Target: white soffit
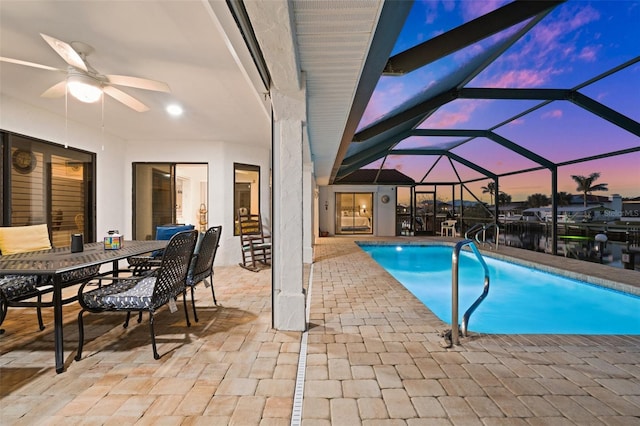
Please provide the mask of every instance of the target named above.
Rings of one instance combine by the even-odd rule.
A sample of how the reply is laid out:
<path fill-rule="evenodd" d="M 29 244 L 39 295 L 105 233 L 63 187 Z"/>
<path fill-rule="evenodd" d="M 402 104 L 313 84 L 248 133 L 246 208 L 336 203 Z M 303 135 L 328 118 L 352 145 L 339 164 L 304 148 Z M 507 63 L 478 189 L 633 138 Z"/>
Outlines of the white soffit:
<path fill-rule="evenodd" d="M 293 22 L 300 68 L 306 78 L 307 106 L 307 127 L 317 183 L 321 185 L 327 185 L 350 111 L 355 93 L 384 2 L 380 0 L 359 0 L 357 1 L 294 1 L 290 3 L 293 8 Z"/>
<path fill-rule="evenodd" d="M 380 15 L 384 1 L 376 0 L 337 1 L 333 0 L 301 1 L 275 0 L 269 1 L 246 0 L 244 4 L 257 40 L 272 78 L 272 89 L 293 94 L 302 89 L 306 90 L 307 119 L 306 126 L 310 151 L 317 183 L 321 185 L 328 184 L 363 68 Z M 309 156 L 305 155 L 305 162 L 309 161 Z"/>

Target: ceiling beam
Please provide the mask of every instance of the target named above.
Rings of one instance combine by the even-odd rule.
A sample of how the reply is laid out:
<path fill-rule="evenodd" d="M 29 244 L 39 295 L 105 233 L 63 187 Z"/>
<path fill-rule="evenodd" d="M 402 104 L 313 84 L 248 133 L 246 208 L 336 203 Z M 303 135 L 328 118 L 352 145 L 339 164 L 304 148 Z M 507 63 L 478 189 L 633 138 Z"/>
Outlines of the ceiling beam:
<path fill-rule="evenodd" d="M 471 99 L 490 99 L 513 100 L 568 100 L 572 95 L 573 91 L 566 89 L 546 89 L 524 88 L 461 88 L 458 93 L 458 98 Z"/>
<path fill-rule="evenodd" d="M 428 64 L 523 21 L 555 7 L 565 1 L 525 1 L 521 0 L 510 3 L 494 11 L 466 23 L 405 51 L 395 55 L 388 60 L 382 75 L 403 75 Z"/>
<path fill-rule="evenodd" d="M 387 155 L 389 149 L 397 143 L 409 136 L 409 133 L 402 133 L 393 137 L 394 138 L 386 139 L 382 144 L 375 145 L 344 159 L 342 164 L 336 177 L 336 179 L 342 177 Z"/>
<path fill-rule="evenodd" d="M 640 152 L 640 145 L 635 147 L 629 148 L 601 154 L 567 161 L 562 162 L 557 164 L 558 167 L 575 164 L 583 162 L 592 161 L 605 158 L 616 156 L 629 154 L 637 152 Z"/>
<path fill-rule="evenodd" d="M 526 158 L 535 162 L 545 167 L 545 168 L 552 169 L 556 167 L 556 164 L 545 158 L 513 142 L 493 132 L 488 131 L 486 137 L 492 140 L 502 146 L 525 157 Z"/>
<path fill-rule="evenodd" d="M 640 123 L 582 94 L 574 91 L 573 96 L 570 100 L 575 104 L 588 111 L 633 134 L 640 137 Z"/>
<path fill-rule="evenodd" d="M 477 137 L 483 137 L 489 139 L 510 150 L 547 168 L 552 168 L 556 166 L 553 162 L 505 138 L 491 131 L 483 130 L 451 129 L 415 129 L 409 133 L 413 136 L 444 136 Z"/>
<path fill-rule="evenodd" d="M 366 141 L 382 133 L 386 132 L 404 124 L 408 121 L 414 119 L 420 119 L 431 111 L 457 98 L 458 89 L 452 89 L 439 94 L 404 111 L 380 122 L 357 133 L 353 137 L 353 142 L 361 142 Z"/>
<path fill-rule="evenodd" d="M 496 174 L 488 170 L 481 167 L 474 163 L 447 150 L 423 149 L 403 149 L 399 150 L 393 150 L 389 151 L 389 155 L 412 155 L 421 156 L 430 155 L 445 156 L 470 168 L 484 175 L 493 179 L 497 178 Z"/>

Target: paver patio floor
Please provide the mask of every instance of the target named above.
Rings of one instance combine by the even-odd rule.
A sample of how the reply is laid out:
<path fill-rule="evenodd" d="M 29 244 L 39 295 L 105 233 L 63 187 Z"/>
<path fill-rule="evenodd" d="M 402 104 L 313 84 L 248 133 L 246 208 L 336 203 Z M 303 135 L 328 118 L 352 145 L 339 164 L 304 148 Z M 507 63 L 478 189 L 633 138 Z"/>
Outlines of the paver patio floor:
<path fill-rule="evenodd" d="M 311 299 L 301 423 L 305 425 L 452 425 L 640 425 L 640 336 L 473 335 L 450 349 L 441 347 L 439 331 L 448 327 L 356 246 L 353 238 L 320 238 L 316 247 L 316 262 L 307 269 Z M 133 322 L 126 331 L 121 327 L 124 315 L 86 314 L 86 347 L 81 361 L 72 361 L 77 343 L 76 306 L 65 306 L 65 355 L 67 370 L 58 376 L 53 367 L 52 312 L 44 310 L 46 329 L 38 332 L 35 311 L 11 307 L 0 337 L 0 425 L 64 424 L 291 425 L 302 333 L 271 330 L 271 270 L 253 273 L 236 266 L 215 268 L 215 290 L 220 306 L 214 306 L 209 290 L 201 285 L 196 292 L 199 321 L 187 329 L 182 309 L 172 314 L 165 309 L 156 316 L 156 332 L 161 360 L 152 359 L 146 315 L 141 324 Z M 611 269 L 581 262 L 576 268 L 611 277 Z M 633 279 L 638 272 L 625 271 L 619 280 Z M 556 258 L 566 267 L 569 259 Z"/>

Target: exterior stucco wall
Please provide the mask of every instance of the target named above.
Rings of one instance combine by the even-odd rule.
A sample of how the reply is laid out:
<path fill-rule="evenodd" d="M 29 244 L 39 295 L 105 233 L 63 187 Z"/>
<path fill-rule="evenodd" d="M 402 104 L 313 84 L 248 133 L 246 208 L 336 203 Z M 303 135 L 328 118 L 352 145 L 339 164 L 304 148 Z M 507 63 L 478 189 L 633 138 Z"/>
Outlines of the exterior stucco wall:
<path fill-rule="evenodd" d="M 118 229 L 126 236 L 132 236 L 132 162 L 196 162 L 208 164 L 208 174 L 209 226 L 223 225 L 223 233 L 219 251 L 216 258 L 216 265 L 230 265 L 238 263 L 241 257 L 239 238 L 232 236 L 235 216 L 233 208 L 234 173 L 233 162 L 260 165 L 261 175 L 261 212 L 268 227 L 271 223 L 270 192 L 269 184 L 271 163 L 270 140 L 260 141 L 250 144 L 213 141 L 180 141 L 160 143 L 145 141 L 125 141 L 98 130 L 78 125 L 69 119 L 67 132 L 63 118 L 3 96 L 0 100 L 0 128 L 9 131 L 63 145 L 67 142 L 68 146 L 96 153 L 96 181 L 97 185 L 96 224 L 96 239 L 100 239 L 111 229 Z"/>
<path fill-rule="evenodd" d="M 336 214 L 335 197 L 336 193 L 351 192 L 369 192 L 373 193 L 374 202 L 373 223 L 373 236 L 395 236 L 396 188 L 391 186 L 361 185 L 331 185 L 319 187 L 319 197 L 318 201 L 319 213 L 319 218 L 318 222 L 320 232 L 329 232 L 329 235 L 335 235 L 335 220 Z M 382 198 L 385 194 L 390 198 L 386 204 L 382 202 Z"/>

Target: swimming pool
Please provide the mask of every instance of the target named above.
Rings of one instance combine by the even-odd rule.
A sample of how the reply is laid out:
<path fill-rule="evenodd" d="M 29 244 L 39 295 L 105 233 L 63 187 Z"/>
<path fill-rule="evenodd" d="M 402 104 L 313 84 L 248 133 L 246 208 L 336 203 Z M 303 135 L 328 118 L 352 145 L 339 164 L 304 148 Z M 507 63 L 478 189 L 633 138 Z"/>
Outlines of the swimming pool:
<path fill-rule="evenodd" d="M 471 316 L 468 327 L 471 332 L 503 334 L 634 334 L 640 334 L 640 297 L 503 261 L 484 255 L 490 274 L 490 289 L 488 295 Z M 359 244 L 361 248 L 410 291 L 444 322 L 451 323 L 451 258 L 453 246 L 381 245 Z M 484 272 L 478 260 L 471 253 L 461 251 L 459 263 L 459 308 L 460 318 L 482 292 Z"/>

